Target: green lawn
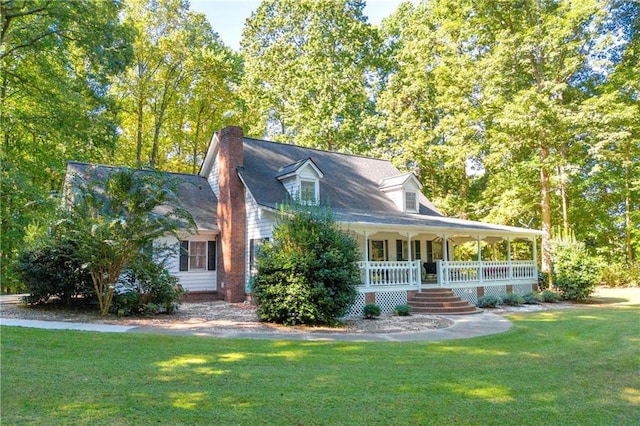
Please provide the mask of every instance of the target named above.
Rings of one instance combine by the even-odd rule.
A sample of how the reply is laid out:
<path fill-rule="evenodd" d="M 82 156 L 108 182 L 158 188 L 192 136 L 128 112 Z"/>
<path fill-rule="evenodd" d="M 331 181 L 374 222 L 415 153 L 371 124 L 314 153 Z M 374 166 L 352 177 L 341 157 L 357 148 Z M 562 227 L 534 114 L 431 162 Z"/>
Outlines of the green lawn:
<path fill-rule="evenodd" d="M 109 334 L 2 327 L 1 424 L 242 424 L 322 425 L 343 424 L 513 424 L 640 425 L 640 306 L 613 308 L 581 308 L 516 315 L 511 317 L 516 326 L 507 333 L 490 337 L 434 343 L 356 343 L 244 340 L 133 334 Z"/>

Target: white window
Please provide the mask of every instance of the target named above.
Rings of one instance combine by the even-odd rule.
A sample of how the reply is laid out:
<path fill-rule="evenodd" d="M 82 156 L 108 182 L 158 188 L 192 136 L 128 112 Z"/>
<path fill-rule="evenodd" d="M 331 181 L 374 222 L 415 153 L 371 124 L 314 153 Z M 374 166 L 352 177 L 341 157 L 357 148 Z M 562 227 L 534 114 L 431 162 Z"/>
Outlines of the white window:
<path fill-rule="evenodd" d="M 412 212 L 417 212 L 417 195 L 415 192 L 407 191 L 405 193 L 405 211 Z"/>
<path fill-rule="evenodd" d="M 212 271 L 216 269 L 216 241 L 194 241 L 182 240 L 180 246 L 179 271 Z"/>
<path fill-rule="evenodd" d="M 204 270 L 206 267 L 206 241 L 191 241 L 189 249 L 189 270 Z"/>
<path fill-rule="evenodd" d="M 315 181 L 307 180 L 301 180 L 300 187 L 300 194 L 301 202 L 311 204 L 317 204 L 317 199 L 316 192 L 317 184 Z"/>

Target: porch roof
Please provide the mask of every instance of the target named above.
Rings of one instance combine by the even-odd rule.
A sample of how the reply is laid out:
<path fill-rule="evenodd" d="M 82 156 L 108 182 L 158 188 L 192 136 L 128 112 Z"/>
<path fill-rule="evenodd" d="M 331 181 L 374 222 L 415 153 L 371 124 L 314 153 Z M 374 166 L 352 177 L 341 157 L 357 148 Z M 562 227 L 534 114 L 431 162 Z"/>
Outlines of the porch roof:
<path fill-rule="evenodd" d="M 435 234 L 439 236 L 446 234 L 451 236 L 456 235 L 490 236 L 531 238 L 536 236 L 543 235 L 543 231 L 538 230 L 467 220 L 441 216 L 434 216 L 389 212 L 371 212 L 348 210 L 334 210 L 336 220 L 343 224 L 348 228 L 355 231 L 392 232 L 405 232 Z"/>

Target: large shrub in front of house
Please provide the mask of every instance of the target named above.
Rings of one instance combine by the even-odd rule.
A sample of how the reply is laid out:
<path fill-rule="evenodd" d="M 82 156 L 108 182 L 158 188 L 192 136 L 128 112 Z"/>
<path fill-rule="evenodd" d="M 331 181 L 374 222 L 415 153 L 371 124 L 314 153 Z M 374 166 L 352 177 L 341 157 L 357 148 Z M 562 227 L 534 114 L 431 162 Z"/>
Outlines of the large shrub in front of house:
<path fill-rule="evenodd" d="M 357 242 L 339 228 L 329 210 L 301 206 L 284 210 L 281 219 L 274 229 L 273 239 L 263 245 L 257 256 L 257 274 L 254 278 L 252 290 L 258 307 L 258 315 L 261 320 L 289 325 L 304 324 L 336 324 L 346 313 L 356 298 L 356 286 L 360 281 L 360 273 L 356 262 L 360 258 Z"/>
<path fill-rule="evenodd" d="M 85 303 L 93 299 L 95 295 L 91 275 L 76 255 L 77 243 L 64 238 L 48 238 L 46 241 L 24 249 L 19 255 L 16 269 L 25 287 L 29 294 L 26 298 L 26 302 L 32 304 L 48 303 L 53 298 L 59 305 L 70 306 L 79 303 Z"/>
<path fill-rule="evenodd" d="M 552 241 L 553 284 L 560 293 L 564 299 L 577 301 L 587 299 L 593 292 L 601 276 L 602 264 L 599 258 L 592 256 L 587 250 L 584 243 L 576 240 L 572 235 L 561 235 Z"/>

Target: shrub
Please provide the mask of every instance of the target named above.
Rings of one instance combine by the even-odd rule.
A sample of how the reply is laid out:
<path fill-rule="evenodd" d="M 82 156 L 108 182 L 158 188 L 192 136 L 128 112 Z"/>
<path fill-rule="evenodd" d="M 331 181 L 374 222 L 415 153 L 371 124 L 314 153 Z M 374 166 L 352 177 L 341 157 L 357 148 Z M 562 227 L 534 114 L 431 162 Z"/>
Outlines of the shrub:
<path fill-rule="evenodd" d="M 363 310 L 363 314 L 365 319 L 373 319 L 380 316 L 381 314 L 381 307 L 376 304 L 372 303 L 364 306 Z"/>
<path fill-rule="evenodd" d="M 502 303 L 506 305 L 513 306 L 519 306 L 525 303 L 525 301 L 523 297 L 515 293 L 508 293 L 502 297 Z"/>
<path fill-rule="evenodd" d="M 395 307 L 394 314 L 398 316 L 409 316 L 412 310 L 411 306 L 404 304 L 402 304 Z"/>
<path fill-rule="evenodd" d="M 263 321 L 269 321 L 287 325 L 304 324 L 336 324 L 346 313 L 356 298 L 356 286 L 360 281 L 360 272 L 356 262 L 360 259 L 357 242 L 339 228 L 328 210 L 304 206 L 300 206 L 296 209 L 283 210 L 281 219 L 274 229 L 273 240 L 264 243 L 256 259 L 257 273 L 254 278 L 252 287 L 258 309 L 258 316 Z"/>
<path fill-rule="evenodd" d="M 555 303 L 561 300 L 561 296 L 557 293 L 549 290 L 546 290 L 541 293 L 541 300 L 546 303 Z"/>
<path fill-rule="evenodd" d="M 538 304 L 542 301 L 542 297 L 539 293 L 535 292 L 531 292 L 522 296 L 523 299 L 525 304 Z"/>
<path fill-rule="evenodd" d="M 583 300 L 588 298 L 593 291 L 598 281 L 602 268 L 599 259 L 590 255 L 587 251 L 584 243 L 576 241 L 572 236 L 562 236 L 552 241 L 553 277 L 553 283 L 563 297 L 568 300 Z"/>
<path fill-rule="evenodd" d="M 499 297 L 491 295 L 487 295 L 480 298 L 478 300 L 476 305 L 480 308 L 494 308 L 498 306 L 501 302 L 501 300 Z"/>
<path fill-rule="evenodd" d="M 549 273 L 540 271 L 538 273 L 538 289 L 541 291 L 545 290 L 549 288 Z"/>
<path fill-rule="evenodd" d="M 89 273 L 77 259 L 74 255 L 76 248 L 72 241 L 53 239 L 39 246 L 23 251 L 18 258 L 17 270 L 29 294 L 26 298 L 27 303 L 34 304 L 47 303 L 52 297 L 57 298 L 59 303 L 65 306 L 69 306 L 79 301 L 86 302 L 90 301 L 94 295 L 92 279 Z"/>
<path fill-rule="evenodd" d="M 110 311 L 119 315 L 141 314 L 147 316 L 154 315 L 158 313 L 171 313 L 175 311 L 186 293 L 175 277 L 171 276 L 162 263 L 154 263 L 150 258 L 139 261 L 136 270 L 128 270 L 122 275 L 116 286 L 116 290 L 111 304 Z"/>
<path fill-rule="evenodd" d="M 605 267 L 602 271 L 600 279 L 600 284 L 612 287 L 636 287 L 640 286 L 640 263 L 627 264 L 623 263 L 614 263 Z"/>

